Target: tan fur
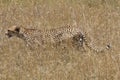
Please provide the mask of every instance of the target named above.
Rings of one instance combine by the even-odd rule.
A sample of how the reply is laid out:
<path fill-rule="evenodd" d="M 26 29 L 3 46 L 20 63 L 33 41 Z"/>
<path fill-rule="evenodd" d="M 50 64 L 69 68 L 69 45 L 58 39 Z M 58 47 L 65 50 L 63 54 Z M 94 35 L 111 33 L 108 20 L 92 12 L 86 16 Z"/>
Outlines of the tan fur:
<path fill-rule="evenodd" d="M 85 43 L 86 46 L 91 49 L 97 52 L 101 52 L 105 50 L 107 48 L 105 48 L 101 50 L 95 49 L 93 46 L 89 45 L 85 35 L 82 33 L 81 34 L 81 30 L 80 27 L 76 27 L 66 26 L 54 29 L 46 30 L 45 30 L 29 29 L 21 27 L 15 26 L 13 26 L 9 28 L 7 33 L 6 34 L 10 37 L 11 37 L 15 36 L 20 38 L 24 40 L 28 45 L 32 46 L 34 44 L 39 44 L 37 45 L 42 46 L 46 43 L 59 43 L 63 41 L 64 40 L 66 40 L 70 38 L 74 40 L 73 41 L 75 44 L 76 45 L 79 47 L 83 47 L 83 43 Z"/>

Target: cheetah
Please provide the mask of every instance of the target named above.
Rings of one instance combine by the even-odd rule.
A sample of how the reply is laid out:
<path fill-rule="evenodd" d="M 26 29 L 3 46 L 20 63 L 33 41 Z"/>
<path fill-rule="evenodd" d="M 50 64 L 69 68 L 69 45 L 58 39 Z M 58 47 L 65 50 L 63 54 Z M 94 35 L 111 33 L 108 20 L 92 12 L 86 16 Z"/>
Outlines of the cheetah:
<path fill-rule="evenodd" d="M 82 30 L 78 27 L 75 28 L 70 26 L 66 26 L 54 29 L 45 30 L 31 29 L 25 28 L 18 26 L 13 26 L 11 27 L 7 30 L 6 34 L 9 38 L 14 37 L 14 36 L 19 38 L 23 40 L 28 44 L 26 45 L 31 45 L 36 43 L 41 46 L 42 46 L 46 43 L 58 43 L 62 42 L 62 41 L 70 38 L 74 36 L 75 34 L 80 33 L 82 35 L 81 31 L 79 30 Z"/>
<path fill-rule="evenodd" d="M 78 46 L 79 47 L 83 47 L 83 43 L 84 44 L 89 48 L 97 52 L 101 52 L 105 50 L 104 49 L 100 50 L 94 48 L 93 46 L 89 45 L 88 41 L 87 41 L 86 37 L 82 32 L 80 27 L 72 27 L 68 25 L 66 26 L 65 26 L 58 28 L 45 30 L 31 29 L 25 28 L 18 26 L 13 26 L 8 29 L 6 33 L 6 35 L 10 38 L 14 36 L 19 38 L 25 41 L 27 45 L 28 46 L 32 46 L 33 44 L 37 44 L 38 46 L 42 46 L 47 43 L 59 43 L 59 44 L 63 41 L 69 39 L 69 38 L 73 40 L 74 44 Z M 107 49 L 111 46 L 107 45 Z"/>

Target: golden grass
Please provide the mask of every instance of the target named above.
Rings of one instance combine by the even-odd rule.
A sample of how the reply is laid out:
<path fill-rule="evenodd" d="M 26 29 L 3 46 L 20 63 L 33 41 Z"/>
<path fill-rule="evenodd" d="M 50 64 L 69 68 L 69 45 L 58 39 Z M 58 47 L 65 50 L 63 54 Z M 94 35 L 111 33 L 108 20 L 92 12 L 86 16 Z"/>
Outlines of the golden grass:
<path fill-rule="evenodd" d="M 0 80 L 119 80 L 120 78 L 120 51 L 119 53 L 120 45 L 120 1 L 118 0 L 1 0 L 0 3 L 0 59 Z M 84 51 L 81 49 L 77 50 L 67 45 L 64 45 L 57 48 L 53 48 L 47 47 L 46 49 L 42 50 L 37 49 L 32 51 L 28 48 L 25 45 L 23 41 L 17 38 L 13 38 L 9 39 L 4 35 L 7 28 L 13 25 L 23 25 L 23 26 L 28 28 L 45 29 L 55 28 L 66 25 L 68 24 L 72 26 L 79 26 L 81 27 L 83 32 L 88 32 L 87 37 L 88 41 L 98 48 L 104 47 L 106 44 L 110 43 L 111 45 L 111 49 L 105 52 L 101 53 L 94 53 L 96 52 L 89 50 L 86 46 Z M 64 46 L 68 46 L 65 49 Z"/>

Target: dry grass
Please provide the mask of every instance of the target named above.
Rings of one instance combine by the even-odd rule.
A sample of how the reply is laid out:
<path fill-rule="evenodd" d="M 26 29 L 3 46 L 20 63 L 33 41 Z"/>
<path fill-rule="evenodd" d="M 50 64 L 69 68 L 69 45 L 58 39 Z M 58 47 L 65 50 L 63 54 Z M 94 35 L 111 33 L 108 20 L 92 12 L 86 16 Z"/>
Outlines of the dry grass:
<path fill-rule="evenodd" d="M 0 80 L 119 80 L 120 78 L 120 51 L 119 53 L 120 45 L 120 1 L 118 0 L 0 0 Z M 68 24 L 74 26 L 79 26 L 81 27 L 83 32 L 88 32 L 87 37 L 88 41 L 98 48 L 104 47 L 106 44 L 110 43 L 112 47 L 111 46 L 111 50 L 109 50 L 103 53 L 96 53 L 92 51 L 85 47 L 86 51 L 81 50 L 83 49 L 77 50 L 69 46 L 68 45 L 66 49 L 63 45 L 57 48 L 51 48 L 47 47 L 46 49 L 42 50 L 37 49 L 33 51 L 32 51 L 25 46 L 23 41 L 17 38 L 8 39 L 4 34 L 8 27 L 12 25 L 23 25 L 24 27 L 31 28 L 42 29 L 55 28 L 66 25 Z"/>

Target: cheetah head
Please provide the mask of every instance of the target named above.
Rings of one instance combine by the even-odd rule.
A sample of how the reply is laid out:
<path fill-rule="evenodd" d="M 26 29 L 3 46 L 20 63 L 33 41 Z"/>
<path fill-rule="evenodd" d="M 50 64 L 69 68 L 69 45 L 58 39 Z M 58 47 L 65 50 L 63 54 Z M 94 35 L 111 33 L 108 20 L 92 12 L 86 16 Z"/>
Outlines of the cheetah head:
<path fill-rule="evenodd" d="M 18 36 L 20 33 L 20 27 L 16 26 L 13 26 L 9 28 L 5 34 L 10 38 L 14 36 Z"/>

